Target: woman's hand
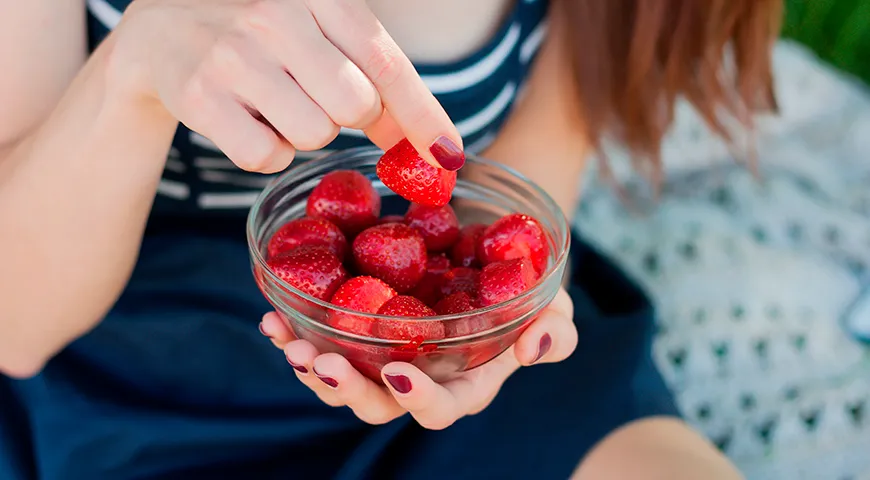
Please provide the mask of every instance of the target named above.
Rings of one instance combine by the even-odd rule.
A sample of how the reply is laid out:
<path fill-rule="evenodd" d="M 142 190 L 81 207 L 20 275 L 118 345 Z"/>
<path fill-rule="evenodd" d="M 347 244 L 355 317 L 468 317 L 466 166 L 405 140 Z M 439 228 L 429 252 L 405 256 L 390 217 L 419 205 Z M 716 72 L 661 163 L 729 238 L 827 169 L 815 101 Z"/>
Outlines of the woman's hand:
<path fill-rule="evenodd" d="M 450 152 L 444 136 L 456 147 L 462 141 L 451 121 L 408 60 L 363 0 L 138 0 L 132 3 L 115 33 L 110 74 L 121 76 L 146 98 L 156 98 L 175 118 L 211 140 L 242 169 L 266 173 L 280 171 L 289 165 L 297 150 L 318 150 L 332 141 L 342 127 L 364 130 L 373 142 L 386 149 L 406 136 L 431 164 L 439 165 L 429 151 L 435 142 L 435 152 Z"/>
<path fill-rule="evenodd" d="M 390 363 L 383 368 L 381 375 L 389 387 L 379 386 L 354 369 L 344 357 L 335 353 L 320 354 L 311 343 L 296 338 L 275 313 L 266 314 L 261 324 L 261 331 L 272 340 L 276 347 L 283 349 L 298 378 L 318 395 L 322 401 L 332 406 L 347 406 L 362 420 L 371 424 L 383 424 L 409 412 L 422 427 L 436 430 L 446 428 L 462 417 L 480 412 L 490 404 L 507 378 L 521 366 L 562 361 L 573 352 L 577 344 L 577 333 L 573 320 L 573 305 L 565 290 L 560 290 L 551 305 L 529 326 L 514 345 L 494 360 L 440 385 L 411 364 L 398 362 Z"/>

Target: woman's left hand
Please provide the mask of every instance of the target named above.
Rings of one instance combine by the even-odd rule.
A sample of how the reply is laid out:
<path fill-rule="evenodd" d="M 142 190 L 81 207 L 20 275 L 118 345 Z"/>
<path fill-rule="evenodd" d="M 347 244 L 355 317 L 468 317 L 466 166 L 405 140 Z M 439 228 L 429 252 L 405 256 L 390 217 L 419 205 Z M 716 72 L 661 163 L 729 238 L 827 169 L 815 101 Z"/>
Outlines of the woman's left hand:
<path fill-rule="evenodd" d="M 363 421 L 372 424 L 384 424 L 409 412 L 422 427 L 435 430 L 444 429 L 462 417 L 480 412 L 490 404 L 507 378 L 520 367 L 562 361 L 572 354 L 577 344 L 577 331 L 573 322 L 573 307 L 570 296 L 561 289 L 554 300 L 523 333 L 515 344 L 493 361 L 465 373 L 455 379 L 439 384 L 411 364 L 399 362 L 390 363 L 383 368 L 381 373 L 387 387 L 379 385 L 361 374 L 341 355 L 333 353 L 320 354 L 310 342 L 298 339 L 275 313 L 265 314 L 260 327 L 262 332 L 271 339 L 275 346 L 284 350 L 287 360 L 295 369 L 297 377 L 325 403 L 332 406 L 347 406 Z"/>

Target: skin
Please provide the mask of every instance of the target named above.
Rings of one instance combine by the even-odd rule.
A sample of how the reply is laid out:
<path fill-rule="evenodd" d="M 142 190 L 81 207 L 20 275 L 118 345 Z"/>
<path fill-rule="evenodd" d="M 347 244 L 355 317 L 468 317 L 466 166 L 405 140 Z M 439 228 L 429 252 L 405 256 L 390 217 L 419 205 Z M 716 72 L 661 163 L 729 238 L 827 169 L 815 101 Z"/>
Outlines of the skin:
<path fill-rule="evenodd" d="M 296 150 L 314 150 L 328 143 L 342 126 L 362 129 L 383 149 L 406 135 L 431 163 L 426 147 L 442 134 L 462 145 L 454 126 L 411 68 L 409 58 L 433 62 L 459 59 L 486 43 L 512 5 L 508 0 L 463 0 L 391 2 L 387 0 L 360 1 L 136 0 L 115 32 L 87 59 L 83 0 L 0 0 L 0 104 L 5 106 L 0 122 L 0 232 L 17 232 L 0 238 L 0 372 L 22 378 L 36 375 L 53 355 L 95 326 L 115 302 L 129 278 L 177 120 L 210 137 L 242 169 L 261 172 L 280 171 L 291 162 Z M 512 372 L 533 363 L 541 336 L 549 333 L 554 345 L 537 363 L 557 362 L 567 357 L 577 345 L 570 300 L 564 291 L 505 355 L 460 379 L 439 386 L 408 363 L 386 365 L 383 373 L 408 375 L 414 388 L 405 396 L 367 381 L 339 355 L 319 355 L 311 344 L 294 339 L 273 313 L 263 318 L 263 329 L 293 362 L 338 380 L 339 388 L 331 389 L 312 375 L 298 374 L 301 381 L 331 405 L 348 405 L 364 422 L 383 423 L 408 412 L 425 427 L 439 429 L 486 407 Z M 575 181 L 581 173 L 588 143 L 577 134 L 580 121 L 557 19 L 532 75 L 527 96 L 517 106 L 499 138 L 485 155 L 518 169 L 546 188 L 570 216 L 578 194 Z M 706 441 L 675 419 L 648 419 L 627 425 L 605 438 L 578 467 L 575 478 L 739 478 L 739 474 Z M 237 98 L 257 108 L 282 137 L 254 119 Z M 528 168 L 528 157 L 551 161 L 547 168 Z M 277 48 L 305 43 L 307 49 Z M 313 17 L 324 34 L 311 29 Z M 282 74 L 292 69 L 295 81 Z M 285 112 L 306 112 L 295 117 Z"/>

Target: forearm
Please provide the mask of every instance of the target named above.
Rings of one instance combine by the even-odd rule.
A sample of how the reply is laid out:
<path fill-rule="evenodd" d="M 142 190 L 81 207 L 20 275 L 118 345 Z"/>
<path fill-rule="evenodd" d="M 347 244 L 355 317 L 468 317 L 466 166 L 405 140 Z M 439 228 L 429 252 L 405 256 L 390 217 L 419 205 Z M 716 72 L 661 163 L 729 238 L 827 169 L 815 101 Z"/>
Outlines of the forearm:
<path fill-rule="evenodd" d="M 108 75 L 111 58 L 111 37 L 86 64 L 49 117 L 25 138 L 0 153 L 0 266 L 0 370 L 22 377 L 36 372 L 49 357 L 94 326 L 112 305 L 129 277 L 176 123 L 161 107 L 138 99 Z"/>

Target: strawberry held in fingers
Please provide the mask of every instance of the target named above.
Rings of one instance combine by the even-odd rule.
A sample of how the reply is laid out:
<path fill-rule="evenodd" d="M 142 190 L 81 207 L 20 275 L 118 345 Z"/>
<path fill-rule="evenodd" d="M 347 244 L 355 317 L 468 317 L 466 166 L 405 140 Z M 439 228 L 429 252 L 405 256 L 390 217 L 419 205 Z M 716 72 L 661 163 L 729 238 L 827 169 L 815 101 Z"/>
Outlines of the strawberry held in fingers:
<path fill-rule="evenodd" d="M 292 221 L 281 227 L 271 238 L 267 248 L 269 259 L 282 253 L 290 251 L 298 247 L 319 245 L 327 248 L 335 254 L 339 259 L 343 259 L 348 247 L 346 238 L 339 228 L 327 220 L 320 218 L 300 218 Z"/>
<path fill-rule="evenodd" d="M 357 268 L 361 273 L 379 278 L 388 284 L 398 292 L 406 292 L 416 286 L 426 273 L 427 253 L 422 236 L 415 230 L 403 224 L 391 223 L 372 227 L 360 233 L 355 239 L 352 246 L 353 255 Z"/>
<path fill-rule="evenodd" d="M 273 258 L 268 261 L 268 265 L 272 272 L 282 280 L 313 297 L 321 300 L 328 301 L 346 278 L 347 274 L 340 260 L 327 248 L 323 246 L 302 246 Z"/>
<path fill-rule="evenodd" d="M 381 199 L 369 180 L 364 175 L 357 171 L 347 170 L 339 170 L 327 173 L 312 191 L 307 201 L 306 213 L 309 217 L 326 219 L 340 228 L 347 236 L 351 237 L 376 223 L 380 214 L 381 204 Z"/>
<path fill-rule="evenodd" d="M 549 247 L 544 229 L 536 219 L 524 214 L 512 214 L 501 218 L 487 228 L 478 241 L 478 258 L 485 265 L 495 262 L 522 258 L 526 258 L 530 260 L 537 275 L 542 275 L 548 265 Z"/>
<path fill-rule="evenodd" d="M 377 163 L 376 171 L 377 175 L 386 186 L 402 197 L 414 203 L 429 206 L 439 207 L 448 204 L 451 199 L 457 176 L 456 172 L 443 169 L 431 165 L 423 159 L 407 139 L 403 139 L 384 154 Z"/>

